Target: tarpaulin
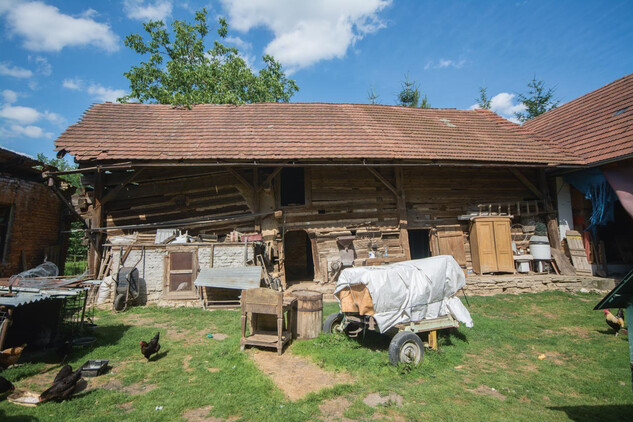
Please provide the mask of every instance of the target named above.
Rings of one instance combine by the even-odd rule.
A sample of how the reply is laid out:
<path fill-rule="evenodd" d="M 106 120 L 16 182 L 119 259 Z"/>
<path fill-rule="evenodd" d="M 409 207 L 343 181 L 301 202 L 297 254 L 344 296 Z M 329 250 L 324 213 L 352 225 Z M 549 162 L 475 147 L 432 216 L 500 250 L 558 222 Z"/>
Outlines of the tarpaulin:
<path fill-rule="evenodd" d="M 357 267 L 344 269 L 340 274 L 334 294 L 338 299 L 341 292 L 358 284 L 365 285 L 371 296 L 375 320 L 381 333 L 385 332 L 397 324 L 434 318 L 450 314 L 458 320 L 472 328 L 472 318 L 459 299 L 453 296 L 465 285 L 465 277 L 462 269 L 452 256 L 443 255 L 429 258 L 402 262 L 382 266 L 368 267 Z"/>
<path fill-rule="evenodd" d="M 605 176 L 611 186 L 615 192 L 622 205 L 631 217 L 633 217 L 633 164 L 627 164 L 629 165 L 607 166 L 602 169 Z"/>
<path fill-rule="evenodd" d="M 592 206 L 592 214 L 589 219 L 591 223 L 587 229 L 600 225 L 604 225 L 614 220 L 614 204 L 617 199 L 617 197 L 601 170 L 596 168 L 589 169 L 568 174 L 563 177 L 565 181 L 583 193 L 587 199 L 591 200 Z"/>

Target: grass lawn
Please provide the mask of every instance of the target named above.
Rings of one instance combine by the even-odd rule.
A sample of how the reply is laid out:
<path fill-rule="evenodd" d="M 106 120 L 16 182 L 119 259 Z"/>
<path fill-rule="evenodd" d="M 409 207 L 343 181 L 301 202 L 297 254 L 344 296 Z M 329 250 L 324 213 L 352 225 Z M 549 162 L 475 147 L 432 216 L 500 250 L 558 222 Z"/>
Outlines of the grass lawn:
<path fill-rule="evenodd" d="M 133 308 L 123 314 L 98 312 L 97 344 L 93 348 L 75 352 L 70 363 L 74 367 L 90 359 L 110 359 L 113 369 L 109 374 L 88 380 L 88 389 L 63 403 L 49 402 L 32 409 L 0 401 L 0 421 L 55 420 L 117 421 L 121 420 L 160 421 L 184 420 L 184 412 L 205 407 L 200 416 L 210 415 L 219 419 L 297 421 L 322 419 L 324 406 L 336 402 L 341 408 L 336 419 L 371 420 L 521 420 L 633 420 L 633 397 L 626 336 L 615 337 L 609 332 L 601 312 L 591 310 L 601 296 L 590 294 L 552 293 L 469 298 L 475 328 L 439 336 L 440 352 L 427 351 L 423 365 L 414 368 L 389 366 L 387 352 L 388 342 L 372 337 L 361 342 L 341 336 L 323 336 L 314 340 L 294 342 L 287 352 L 307 358 L 325 370 L 349 373 L 356 381 L 320 391 L 295 402 L 289 401 L 267 376 L 256 367 L 248 352 L 239 352 L 239 312 L 225 310 L 208 312 L 199 309 Z M 19 387 L 36 390 L 54 377 L 57 367 L 47 363 L 27 363 L 7 370 L 2 374 Z M 140 353 L 138 340 L 149 340 L 158 330 L 162 333 L 160 359 L 147 363 Z M 402 398 L 371 407 L 363 401 L 371 392 Z M 206 338 L 206 333 L 228 334 L 224 340 Z M 338 304 L 325 305 L 324 315 L 338 310 Z"/>

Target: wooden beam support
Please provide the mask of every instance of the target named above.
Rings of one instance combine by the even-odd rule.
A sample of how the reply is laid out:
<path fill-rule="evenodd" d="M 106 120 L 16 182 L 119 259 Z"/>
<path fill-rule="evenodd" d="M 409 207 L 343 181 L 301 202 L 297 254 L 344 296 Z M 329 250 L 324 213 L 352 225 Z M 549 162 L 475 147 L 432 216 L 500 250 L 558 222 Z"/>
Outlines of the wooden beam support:
<path fill-rule="evenodd" d="M 408 217 L 406 207 L 405 191 L 403 185 L 403 169 L 394 167 L 395 177 L 396 175 L 397 203 L 398 217 L 400 229 L 399 237 L 401 246 L 407 260 L 411 260 L 411 255 L 408 234 Z"/>
<path fill-rule="evenodd" d="M 245 187 L 254 192 L 255 191 L 255 187 L 250 183 L 240 174 L 234 169 L 231 167 L 227 167 L 228 171 Z"/>
<path fill-rule="evenodd" d="M 528 178 L 523 175 L 519 169 L 513 168 L 508 168 L 509 171 L 527 188 L 539 199 L 544 199 L 543 193 L 531 182 L 530 182 Z"/>
<path fill-rule="evenodd" d="M 376 170 L 374 168 L 367 166 L 367 170 L 371 173 L 397 197 L 395 198 L 399 198 L 399 196 L 398 192 L 395 187 Z"/>
<path fill-rule="evenodd" d="M 281 172 L 282 168 L 283 167 L 276 167 L 273 171 L 258 188 L 258 190 L 262 190 L 265 189 L 272 184 L 273 179 Z"/>

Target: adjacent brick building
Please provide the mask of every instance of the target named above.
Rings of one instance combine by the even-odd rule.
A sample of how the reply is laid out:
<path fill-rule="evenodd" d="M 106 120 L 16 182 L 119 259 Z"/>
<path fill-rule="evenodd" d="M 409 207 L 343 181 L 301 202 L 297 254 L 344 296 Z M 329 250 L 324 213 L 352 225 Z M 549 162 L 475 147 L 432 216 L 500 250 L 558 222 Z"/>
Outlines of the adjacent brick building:
<path fill-rule="evenodd" d="M 59 265 L 61 273 L 65 256 L 66 243 L 63 231 L 69 223 L 63 204 L 53 191 L 43 180 L 39 168 L 44 164 L 24 155 L 0 148 L 0 278 L 7 277 L 38 265 L 46 259 Z"/>

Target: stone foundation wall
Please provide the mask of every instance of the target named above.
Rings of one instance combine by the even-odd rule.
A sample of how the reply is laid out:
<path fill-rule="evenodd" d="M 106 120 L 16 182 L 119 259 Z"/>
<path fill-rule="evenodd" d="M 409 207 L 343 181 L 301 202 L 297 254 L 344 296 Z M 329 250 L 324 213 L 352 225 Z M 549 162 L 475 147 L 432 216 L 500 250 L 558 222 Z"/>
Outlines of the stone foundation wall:
<path fill-rule="evenodd" d="M 583 289 L 587 291 L 610 291 L 615 285 L 615 279 L 580 276 L 563 276 L 551 274 L 541 275 L 519 276 L 515 275 L 475 276 L 467 276 L 466 281 L 465 293 L 476 295 L 484 295 L 486 296 L 505 293 L 515 294 L 520 293 L 533 293 L 547 291 L 559 291 L 574 292 Z"/>

